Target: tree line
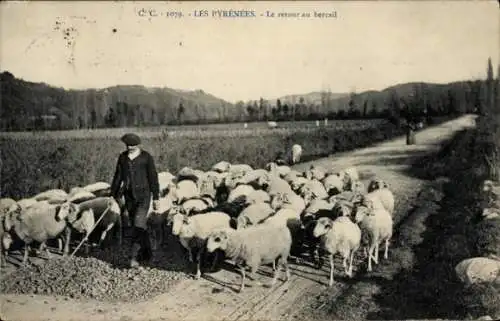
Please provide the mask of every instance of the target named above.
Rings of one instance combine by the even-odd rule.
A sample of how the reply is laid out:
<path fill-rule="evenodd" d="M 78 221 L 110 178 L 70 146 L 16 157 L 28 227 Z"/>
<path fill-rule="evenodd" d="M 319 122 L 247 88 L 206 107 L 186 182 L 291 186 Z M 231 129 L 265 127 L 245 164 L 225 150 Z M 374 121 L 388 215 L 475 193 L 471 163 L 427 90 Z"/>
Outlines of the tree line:
<path fill-rule="evenodd" d="M 29 83 L 16 78 L 8 72 L 2 72 L 1 77 L 2 107 L 0 111 L 0 127 L 2 131 L 22 130 L 67 129 L 173 125 L 184 124 L 201 124 L 235 122 L 310 120 L 329 119 L 358 119 L 385 118 L 399 124 L 402 119 L 420 121 L 426 119 L 430 121 L 434 116 L 457 115 L 468 113 L 483 113 L 486 107 L 498 101 L 499 77 L 494 78 L 491 58 L 487 63 L 487 79 L 463 81 L 445 84 L 410 83 L 397 85 L 381 91 L 373 91 L 358 93 L 353 92 L 342 97 L 332 98 L 331 91 L 322 91 L 319 100 L 313 101 L 300 97 L 295 101 L 277 99 L 272 101 L 261 98 L 247 102 L 240 101 L 233 105 L 201 91 L 182 93 L 169 89 L 163 89 L 152 92 L 140 86 L 116 87 L 112 89 L 78 91 L 52 87 L 45 84 Z"/>

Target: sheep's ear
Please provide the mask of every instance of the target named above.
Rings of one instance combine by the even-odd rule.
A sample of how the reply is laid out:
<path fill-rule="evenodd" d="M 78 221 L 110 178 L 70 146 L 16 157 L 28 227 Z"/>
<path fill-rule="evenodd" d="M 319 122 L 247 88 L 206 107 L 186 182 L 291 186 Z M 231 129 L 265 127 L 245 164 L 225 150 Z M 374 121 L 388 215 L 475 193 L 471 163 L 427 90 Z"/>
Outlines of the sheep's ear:
<path fill-rule="evenodd" d="M 8 215 L 4 216 L 3 221 L 3 225 L 5 229 L 5 231 L 10 231 L 14 225 L 14 223 L 15 217 L 14 212 L 10 212 L 12 213 L 8 213 Z"/>
<path fill-rule="evenodd" d="M 55 208 L 55 220 L 59 222 L 60 221 L 64 220 L 66 218 L 67 214 L 66 212 L 66 215 L 61 214 L 61 205 L 56 205 Z"/>

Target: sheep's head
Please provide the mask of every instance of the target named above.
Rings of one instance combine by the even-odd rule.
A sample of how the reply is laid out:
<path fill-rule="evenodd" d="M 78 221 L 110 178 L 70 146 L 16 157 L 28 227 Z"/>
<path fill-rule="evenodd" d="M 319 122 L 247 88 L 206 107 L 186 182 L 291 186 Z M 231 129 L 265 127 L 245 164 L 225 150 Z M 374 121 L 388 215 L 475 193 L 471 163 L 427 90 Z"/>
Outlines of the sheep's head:
<path fill-rule="evenodd" d="M 370 182 L 368 187 L 367 192 L 370 193 L 376 190 L 385 188 L 389 188 L 389 186 L 384 180 L 380 179 L 375 179 Z"/>
<path fill-rule="evenodd" d="M 180 231 L 178 235 L 183 238 L 191 238 L 195 236 L 195 231 L 193 228 L 193 222 L 191 218 L 189 217 L 184 216 L 184 218 L 181 226 Z"/>
<path fill-rule="evenodd" d="M 354 218 L 354 222 L 358 223 L 362 221 L 368 216 L 373 215 L 374 210 L 373 209 L 373 205 L 370 205 L 371 201 L 366 202 L 366 204 L 356 204 L 353 210 Z"/>
<path fill-rule="evenodd" d="M 356 193 L 357 194 L 363 194 L 365 190 L 365 185 L 360 181 L 354 181 L 352 184 L 351 188 L 352 192 Z"/>
<path fill-rule="evenodd" d="M 12 245 L 13 241 L 12 235 L 9 233 L 3 233 L 1 241 L 2 243 L 2 247 L 4 251 L 5 251 L 9 250 L 11 245 Z M 3 253 L 2 254 L 3 256 Z"/>
<path fill-rule="evenodd" d="M 230 163 L 225 161 L 221 161 L 221 162 L 214 164 L 211 169 L 213 170 L 211 171 L 220 172 L 218 173 L 226 172 L 228 171 L 231 165 Z"/>
<path fill-rule="evenodd" d="M 277 170 L 277 166 L 279 166 L 274 162 L 269 162 L 271 163 L 267 163 L 264 168 L 268 171 L 271 172 L 275 172 Z"/>
<path fill-rule="evenodd" d="M 91 232 L 93 227 L 94 227 L 95 222 L 95 218 L 93 209 L 90 209 L 82 211 L 76 215 L 74 216 L 74 220 L 70 220 L 68 215 L 68 221 L 73 228 L 80 233 L 84 233 L 87 234 Z"/>
<path fill-rule="evenodd" d="M 340 176 L 337 174 L 331 174 L 323 179 L 322 182 L 325 188 L 325 189 L 330 196 L 336 195 L 342 192 L 343 191 L 344 183 Z"/>
<path fill-rule="evenodd" d="M 284 193 L 276 193 L 272 198 L 271 203 L 271 207 L 273 210 L 277 210 L 281 208 L 284 204 L 290 203 L 289 197 L 288 194 Z"/>
<path fill-rule="evenodd" d="M 331 219 L 326 217 L 323 217 L 318 219 L 315 228 L 314 226 L 313 235 L 315 237 L 319 237 L 327 233 L 332 227 L 332 223 L 333 223 Z"/>
<path fill-rule="evenodd" d="M 268 187 L 269 187 L 270 181 L 271 180 L 269 176 L 270 175 L 261 175 L 257 180 L 257 185 L 265 189 Z"/>
<path fill-rule="evenodd" d="M 306 204 L 308 204 L 313 200 L 317 198 L 317 196 L 314 192 L 314 191 L 309 188 L 303 188 L 302 191 L 302 196 Z"/>
<path fill-rule="evenodd" d="M 349 217 L 352 215 L 353 209 L 353 205 L 346 202 L 338 202 L 334 205 L 333 209 L 337 214 L 338 212 L 338 216 L 344 216 Z"/>
<path fill-rule="evenodd" d="M 22 212 L 22 208 L 19 204 L 15 203 L 8 208 L 7 212 L 3 215 L 2 220 L 3 227 L 4 231 L 9 231 L 13 228 L 15 220 L 19 219 Z"/>
<path fill-rule="evenodd" d="M 243 215 L 241 215 L 237 217 L 236 222 L 236 229 L 243 229 L 251 225 L 251 221 L 250 220 L 247 216 Z"/>
<path fill-rule="evenodd" d="M 484 210 L 483 208 L 482 215 L 483 219 L 490 219 L 499 218 L 500 216 L 500 209 L 494 208 L 485 208 Z"/>
<path fill-rule="evenodd" d="M 207 251 L 211 253 L 218 249 L 220 249 L 224 251 L 227 249 L 228 239 L 229 239 L 229 235 L 227 231 L 222 230 L 220 231 L 216 231 L 210 234 L 207 240 Z"/>
<path fill-rule="evenodd" d="M 56 206 L 56 219 L 57 221 L 61 221 L 67 219 L 68 217 L 72 218 L 76 217 L 77 213 L 80 211 L 80 207 L 78 205 L 71 202 L 66 202 L 64 203 Z"/>
<path fill-rule="evenodd" d="M 489 192 L 493 191 L 495 184 L 492 180 L 491 180 L 488 179 L 483 182 L 483 192 Z"/>
<path fill-rule="evenodd" d="M 307 183 L 308 179 L 304 177 L 298 177 L 292 181 L 291 186 L 292 190 L 296 192 L 298 191 Z"/>
<path fill-rule="evenodd" d="M 188 220 L 188 217 L 182 214 L 178 213 L 172 216 L 172 234 L 175 235 L 179 235 L 184 224 L 187 224 Z"/>

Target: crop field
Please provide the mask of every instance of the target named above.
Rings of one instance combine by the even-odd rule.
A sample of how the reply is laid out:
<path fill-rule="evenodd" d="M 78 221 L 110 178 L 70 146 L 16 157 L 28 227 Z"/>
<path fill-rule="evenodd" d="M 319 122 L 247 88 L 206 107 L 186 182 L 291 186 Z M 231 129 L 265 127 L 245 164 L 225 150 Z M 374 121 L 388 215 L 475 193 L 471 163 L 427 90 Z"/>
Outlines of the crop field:
<path fill-rule="evenodd" d="M 371 128 L 377 128 L 387 123 L 386 119 L 370 119 L 366 120 L 329 120 L 325 123 L 322 119 L 317 126 L 316 121 L 295 121 L 279 122 L 277 128 L 269 128 L 267 122 L 255 122 L 247 123 L 247 128 L 245 128 L 243 123 L 210 124 L 204 125 L 161 126 L 157 127 L 132 127 L 99 129 L 77 130 L 49 131 L 15 132 L 6 132 L 0 133 L 0 138 L 29 139 L 36 137 L 37 139 L 48 138 L 88 138 L 119 137 L 125 133 L 131 131 L 139 133 L 142 137 L 175 137 L 224 136 L 228 135 L 237 136 L 272 135 L 277 134 L 285 135 L 294 132 L 312 132 L 319 129 L 332 130 L 359 130 Z"/>
<path fill-rule="evenodd" d="M 107 129 L 91 131 L 48 132 L 30 133 L 0 133 L 1 160 L 2 164 L 1 174 L 2 197 L 22 198 L 50 188 L 61 188 L 66 190 L 74 186 L 81 186 L 99 181 L 111 182 L 117 156 L 125 148 L 118 138 L 126 131 L 137 131 L 143 139 L 143 148 L 153 154 L 159 171 L 167 171 L 176 172 L 184 166 L 205 170 L 218 161 L 226 160 L 232 163 L 245 163 L 255 167 L 261 167 L 289 149 L 294 144 L 301 144 L 304 148 L 303 161 L 365 146 L 403 134 L 404 130 L 383 120 L 330 121 L 328 126 L 320 128 L 293 126 L 289 122 L 288 127 L 273 129 L 264 128 L 236 129 L 216 129 L 219 125 L 208 126 L 206 131 L 199 128 L 194 130 L 182 129 L 168 131 L 166 134 L 155 128 L 157 134 L 139 129 Z"/>

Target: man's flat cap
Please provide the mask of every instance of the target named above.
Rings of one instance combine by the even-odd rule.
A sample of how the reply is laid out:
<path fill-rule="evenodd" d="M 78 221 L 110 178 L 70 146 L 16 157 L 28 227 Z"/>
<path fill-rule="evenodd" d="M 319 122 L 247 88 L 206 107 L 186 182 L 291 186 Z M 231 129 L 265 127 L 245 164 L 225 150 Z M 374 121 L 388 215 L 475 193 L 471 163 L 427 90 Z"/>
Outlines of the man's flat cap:
<path fill-rule="evenodd" d="M 140 137 L 135 134 L 131 133 L 126 133 L 128 134 L 123 135 L 121 139 L 127 146 L 135 146 L 140 144 L 141 142 Z"/>

